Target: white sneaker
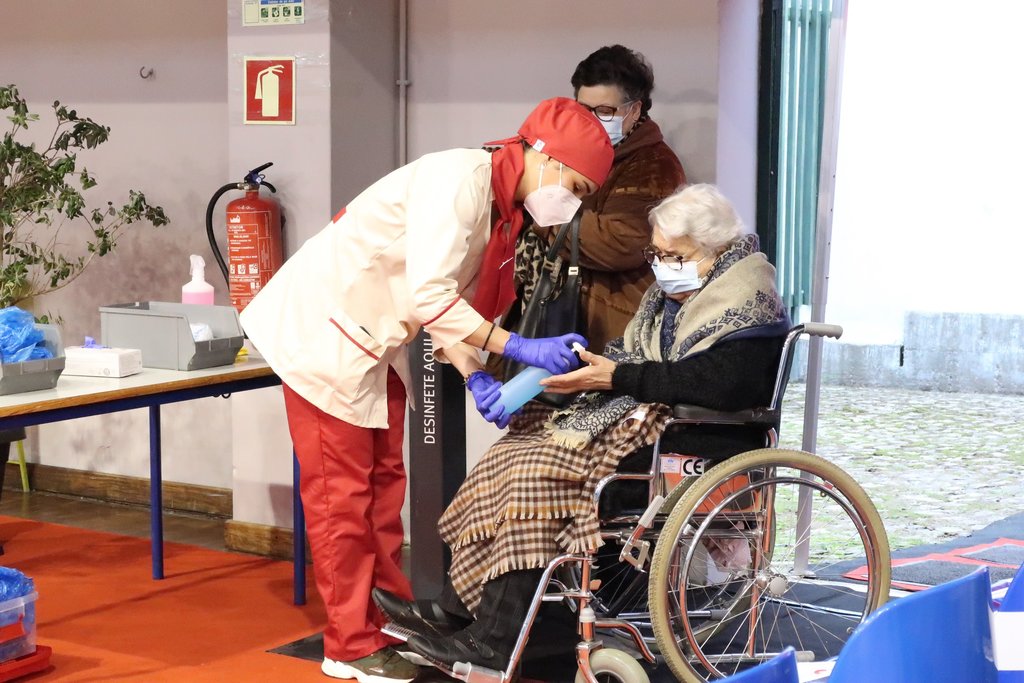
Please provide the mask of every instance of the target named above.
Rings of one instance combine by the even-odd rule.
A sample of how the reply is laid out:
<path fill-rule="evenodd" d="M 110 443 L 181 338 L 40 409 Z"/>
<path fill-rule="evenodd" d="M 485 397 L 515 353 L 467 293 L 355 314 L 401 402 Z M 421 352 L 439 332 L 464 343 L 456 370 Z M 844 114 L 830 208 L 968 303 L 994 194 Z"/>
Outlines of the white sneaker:
<path fill-rule="evenodd" d="M 346 662 L 324 658 L 321 668 L 322 672 L 329 677 L 343 679 L 354 679 L 361 683 L 407 683 L 417 676 L 419 670 L 415 665 L 405 660 L 392 647 L 385 647 L 370 655 L 351 662 Z"/>

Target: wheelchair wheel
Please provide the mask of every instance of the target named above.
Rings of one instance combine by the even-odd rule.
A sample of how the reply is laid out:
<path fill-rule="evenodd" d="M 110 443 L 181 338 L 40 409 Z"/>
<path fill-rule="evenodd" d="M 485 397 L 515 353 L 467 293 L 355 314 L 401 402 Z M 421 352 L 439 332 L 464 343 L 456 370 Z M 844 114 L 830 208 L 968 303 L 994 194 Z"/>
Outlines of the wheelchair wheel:
<path fill-rule="evenodd" d="M 728 676 L 772 657 L 789 645 L 817 660 L 836 655 L 856 626 L 888 599 L 891 570 L 889 547 L 882 521 L 863 489 L 841 469 L 814 454 L 791 450 L 761 449 L 732 457 L 709 470 L 689 487 L 668 517 L 653 555 L 649 588 L 652 625 L 660 651 L 679 680 L 692 683 Z"/>
<path fill-rule="evenodd" d="M 641 665 L 631 656 L 623 651 L 607 648 L 601 648 L 590 653 L 589 658 L 592 672 L 599 683 L 649 683 L 649 677 Z M 577 672 L 574 683 L 587 683 L 582 672 Z"/>

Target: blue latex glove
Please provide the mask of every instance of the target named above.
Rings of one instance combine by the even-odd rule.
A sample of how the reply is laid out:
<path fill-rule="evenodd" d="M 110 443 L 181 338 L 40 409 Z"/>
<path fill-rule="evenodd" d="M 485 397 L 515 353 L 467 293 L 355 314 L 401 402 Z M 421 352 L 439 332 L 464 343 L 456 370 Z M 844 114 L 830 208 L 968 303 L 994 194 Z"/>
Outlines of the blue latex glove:
<path fill-rule="evenodd" d="M 511 415 L 507 413 L 504 407 L 498 401 L 502 384 L 485 371 L 480 370 L 471 374 L 466 383 L 474 398 L 478 410 L 484 419 L 500 428 L 505 428 L 511 419 Z"/>
<path fill-rule="evenodd" d="M 566 373 L 579 367 L 580 361 L 571 348 L 573 343 L 577 342 L 585 347 L 587 343 L 586 339 L 577 334 L 568 334 L 557 337 L 530 339 L 524 338 L 512 332 L 503 352 L 505 357 L 524 364 L 545 369 L 555 375 Z"/>

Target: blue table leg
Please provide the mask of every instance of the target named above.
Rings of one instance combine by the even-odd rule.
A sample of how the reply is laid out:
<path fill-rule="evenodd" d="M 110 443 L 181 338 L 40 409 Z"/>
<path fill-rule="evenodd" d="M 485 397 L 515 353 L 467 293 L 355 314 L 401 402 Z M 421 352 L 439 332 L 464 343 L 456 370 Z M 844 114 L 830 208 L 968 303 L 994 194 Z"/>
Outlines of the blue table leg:
<path fill-rule="evenodd" d="M 160 405 L 151 405 L 149 411 L 150 464 L 151 543 L 152 561 L 152 571 L 154 579 L 164 579 L 163 556 L 162 492 Z"/>
<path fill-rule="evenodd" d="M 300 494 L 300 469 L 299 462 L 293 451 L 293 552 L 294 572 L 293 581 L 295 605 L 306 605 L 305 540 L 305 529 L 304 512 Z"/>

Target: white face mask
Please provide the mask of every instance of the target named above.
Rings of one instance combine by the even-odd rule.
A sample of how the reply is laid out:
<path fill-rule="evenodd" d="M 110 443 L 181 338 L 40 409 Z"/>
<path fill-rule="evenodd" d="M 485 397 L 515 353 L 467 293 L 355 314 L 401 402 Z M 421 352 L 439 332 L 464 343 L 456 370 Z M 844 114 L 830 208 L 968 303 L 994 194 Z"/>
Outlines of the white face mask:
<path fill-rule="evenodd" d="M 624 138 L 623 127 L 624 116 L 613 116 L 609 121 L 599 120 L 609 137 L 610 141 L 613 146 L 617 144 Z"/>
<path fill-rule="evenodd" d="M 703 278 L 698 274 L 697 266 L 705 259 L 698 261 L 684 261 L 680 270 L 672 269 L 658 259 L 651 265 L 658 285 L 666 294 L 677 294 L 696 290 L 701 287 Z"/>
<path fill-rule="evenodd" d="M 568 223 L 574 217 L 582 202 L 569 190 L 561 185 L 562 170 L 563 166 L 560 161 L 559 178 L 558 184 L 548 185 L 541 185 L 545 164 L 541 162 L 538 183 L 538 188 L 527 195 L 524 201 L 524 206 L 539 227 L 546 227 Z"/>

